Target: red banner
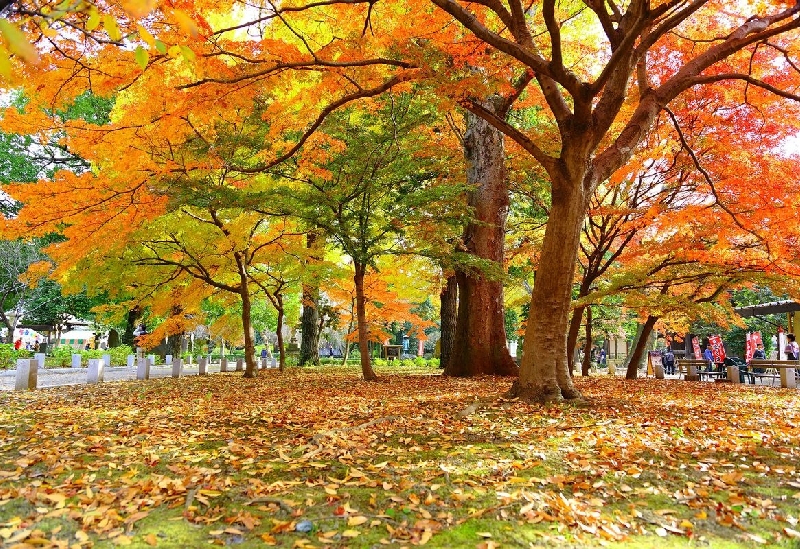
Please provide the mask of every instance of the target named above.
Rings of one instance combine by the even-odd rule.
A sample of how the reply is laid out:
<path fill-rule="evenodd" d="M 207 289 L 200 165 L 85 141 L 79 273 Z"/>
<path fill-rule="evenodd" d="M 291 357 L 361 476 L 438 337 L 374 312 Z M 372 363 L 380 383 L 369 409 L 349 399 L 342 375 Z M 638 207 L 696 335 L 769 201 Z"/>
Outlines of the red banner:
<path fill-rule="evenodd" d="M 748 332 L 746 336 L 746 342 L 745 359 L 748 363 L 752 360 L 754 352 L 756 351 L 758 345 L 763 343 L 762 339 L 761 332 Z"/>
<path fill-rule="evenodd" d="M 718 335 L 713 335 L 709 337 L 709 346 L 711 349 L 713 360 L 716 363 L 720 363 L 724 362 L 726 356 L 724 346 L 721 337 Z"/>
<path fill-rule="evenodd" d="M 702 357 L 702 355 L 699 341 L 697 337 L 693 337 L 692 342 L 694 354 L 694 358 L 699 361 Z"/>

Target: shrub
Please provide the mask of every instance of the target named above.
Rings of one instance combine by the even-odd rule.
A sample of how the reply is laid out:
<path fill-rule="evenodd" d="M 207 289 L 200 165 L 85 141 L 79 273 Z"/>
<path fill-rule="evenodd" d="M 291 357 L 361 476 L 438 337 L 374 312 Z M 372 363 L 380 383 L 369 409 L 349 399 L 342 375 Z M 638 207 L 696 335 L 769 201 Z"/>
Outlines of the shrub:
<path fill-rule="evenodd" d="M 0 344 L 0 369 L 12 369 L 16 368 L 16 360 L 20 358 L 33 358 L 33 352 L 23 349 L 15 350 L 12 344 Z"/>

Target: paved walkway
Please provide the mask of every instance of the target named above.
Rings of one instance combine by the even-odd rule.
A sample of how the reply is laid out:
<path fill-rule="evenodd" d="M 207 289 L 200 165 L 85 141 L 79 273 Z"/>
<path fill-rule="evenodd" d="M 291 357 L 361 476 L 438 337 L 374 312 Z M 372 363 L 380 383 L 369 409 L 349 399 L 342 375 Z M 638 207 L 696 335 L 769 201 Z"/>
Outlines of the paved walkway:
<path fill-rule="evenodd" d="M 87 368 L 48 368 L 38 370 L 38 388 L 85 384 L 87 380 Z M 137 371 L 135 367 L 131 368 L 124 366 L 113 366 L 104 370 L 104 382 L 130 380 L 135 380 Z M 16 370 L 0 370 L 0 391 L 13 391 L 15 386 Z M 160 365 L 151 367 L 150 378 L 158 378 L 169 377 L 173 374 L 171 366 Z M 182 376 L 199 375 L 198 364 L 187 365 L 182 368 Z M 220 364 L 212 364 L 207 368 L 209 373 L 220 372 Z M 235 363 L 228 365 L 228 372 L 235 370 Z"/>

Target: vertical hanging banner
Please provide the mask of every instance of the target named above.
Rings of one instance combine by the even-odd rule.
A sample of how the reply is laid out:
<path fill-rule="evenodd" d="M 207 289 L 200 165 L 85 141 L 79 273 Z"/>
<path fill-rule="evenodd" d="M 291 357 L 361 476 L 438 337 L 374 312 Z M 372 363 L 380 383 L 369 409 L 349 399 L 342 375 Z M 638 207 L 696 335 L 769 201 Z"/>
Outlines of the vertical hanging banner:
<path fill-rule="evenodd" d="M 695 360 L 699 360 L 703 357 L 702 356 L 700 345 L 698 337 L 696 337 L 696 336 L 692 338 L 692 343 L 694 355 Z"/>
<path fill-rule="evenodd" d="M 756 346 L 754 338 L 756 334 L 749 332 L 747 332 L 745 340 L 745 362 L 749 363 L 753 356 L 754 351 Z"/>
<path fill-rule="evenodd" d="M 721 363 L 725 361 L 726 356 L 724 347 L 722 339 L 719 335 L 713 335 L 709 337 L 709 345 L 711 349 L 713 360 L 716 363 Z"/>

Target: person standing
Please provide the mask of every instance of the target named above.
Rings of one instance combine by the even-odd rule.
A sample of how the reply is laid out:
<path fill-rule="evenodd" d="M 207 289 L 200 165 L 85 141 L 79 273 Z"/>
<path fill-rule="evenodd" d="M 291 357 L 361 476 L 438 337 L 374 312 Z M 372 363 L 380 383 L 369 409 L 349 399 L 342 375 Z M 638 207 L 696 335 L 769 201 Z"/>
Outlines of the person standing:
<path fill-rule="evenodd" d="M 665 369 L 665 373 L 669 375 L 675 375 L 675 357 L 673 351 L 668 347 L 663 357 L 663 361 Z"/>
<path fill-rule="evenodd" d="M 784 350 L 787 356 L 787 360 L 798 360 L 800 357 L 800 345 L 796 342 L 795 335 L 790 332 L 787 336 L 787 343 Z"/>
<path fill-rule="evenodd" d="M 713 370 L 714 361 L 713 356 L 710 345 L 705 348 L 705 349 L 703 353 L 703 357 L 709 364 L 707 371 L 709 371 Z"/>

